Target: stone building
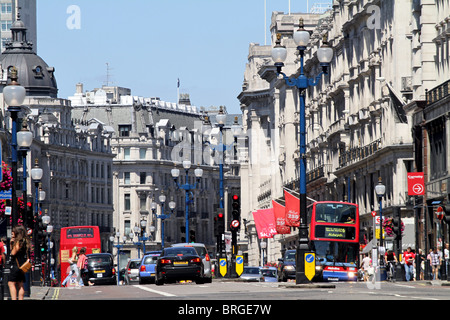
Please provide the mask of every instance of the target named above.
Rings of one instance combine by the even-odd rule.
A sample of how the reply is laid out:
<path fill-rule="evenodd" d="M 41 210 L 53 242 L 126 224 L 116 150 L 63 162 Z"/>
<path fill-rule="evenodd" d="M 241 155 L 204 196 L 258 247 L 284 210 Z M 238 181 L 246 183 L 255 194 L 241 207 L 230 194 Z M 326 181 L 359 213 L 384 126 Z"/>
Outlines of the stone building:
<path fill-rule="evenodd" d="M 18 20 L 11 27 L 12 39 L 0 57 L 2 77 L 1 85 L 2 89 L 8 82 L 8 70 L 12 67 L 18 68 L 18 81 L 26 90 L 27 95 L 19 118 L 21 122 L 26 121 L 34 139 L 26 158 L 28 171 L 35 166 L 35 159 L 44 172 L 42 180 L 42 189 L 47 193 L 41 209 L 47 210 L 51 218 L 51 223 L 54 227 L 53 240 L 59 244 L 59 232 L 62 227 L 78 225 L 99 225 L 101 232 L 102 247 L 107 248 L 109 236 L 112 231 L 112 162 L 113 156 L 110 143 L 111 136 L 106 127 L 94 120 L 88 123 L 75 124 L 71 115 L 72 108 L 69 100 L 59 98 L 54 68 L 49 66 L 43 59 L 36 54 L 31 43 L 26 40 L 27 29 L 22 21 Z M 11 124 L 9 113 L 1 95 L 1 130 L 4 159 L 10 157 L 10 140 Z M 35 203 L 35 185 L 28 172 L 27 187 L 27 197 Z M 23 166 L 19 165 L 19 172 Z"/>
<path fill-rule="evenodd" d="M 382 200 L 383 216 L 392 217 L 394 208 L 398 207 L 406 228 L 402 245 L 415 248 L 413 199 L 407 195 L 407 173 L 414 171 L 413 118 L 406 106 L 416 100 L 425 100 L 425 89 L 436 87 L 436 76 L 443 82 L 448 78 L 448 58 L 443 58 L 436 66 L 433 58 L 438 49 L 445 54 L 448 3 L 436 7 L 434 1 L 412 1 L 400 0 L 387 2 L 373 1 L 334 1 L 331 10 L 321 15 L 273 13 L 271 28 L 273 44 L 279 32 L 282 36 L 282 43 L 289 50 L 283 71 L 289 76 L 299 77 L 299 61 L 292 36 L 301 16 L 304 20 L 306 29 L 311 31 L 311 41 L 305 53 L 305 74 L 310 78 L 315 78 L 321 70 L 316 54 L 325 33 L 335 52 L 329 74 L 321 79 L 318 85 L 307 90 L 306 104 L 307 132 L 307 196 L 315 200 L 353 201 L 359 205 L 364 244 L 371 238 L 374 227 L 371 212 L 379 212 L 379 203 L 374 189 L 380 178 L 386 189 L 386 193 Z M 297 89 L 287 86 L 282 78 L 278 77 L 271 56 L 271 47 L 251 44 L 243 88 L 239 98 L 248 139 L 248 162 L 241 167 L 242 190 L 248 190 L 243 196 L 243 214 L 247 215 L 249 241 L 254 244 L 249 251 L 249 263 L 258 264 L 260 252 L 252 221 L 252 211 L 271 206 L 271 199 L 283 198 L 283 188 L 298 190 L 299 101 Z M 268 261 L 276 262 L 283 250 L 297 245 L 298 233 L 295 227 L 290 235 L 277 235 L 268 241 Z M 267 159 L 266 170 L 261 170 L 261 158 Z M 387 237 L 387 247 L 393 243 Z M 262 155 L 270 155 L 270 159 Z"/>
<path fill-rule="evenodd" d="M 138 235 L 133 234 L 136 225 L 140 231 L 141 220 L 146 220 L 147 226 L 141 230 L 148 234 L 145 250 L 161 250 L 161 219 L 155 216 L 163 213 L 159 197 L 163 193 L 166 197 L 164 213 L 169 214 L 168 202 L 172 200 L 176 203 L 176 208 L 170 218 L 165 220 L 165 247 L 173 243 L 195 240 L 206 244 L 212 254 L 216 245 L 213 229 L 213 216 L 219 204 L 219 169 L 211 146 L 211 132 L 205 132 L 204 120 L 207 113 L 191 104 L 184 94 L 184 104 L 180 104 L 162 101 L 158 98 L 145 98 L 131 95 L 131 89 L 104 86 L 100 89 L 83 92 L 83 84 L 78 84 L 76 92 L 70 99 L 73 107 L 72 115 L 80 123 L 95 120 L 111 130 L 112 136 L 111 144 L 112 152 L 116 155 L 113 161 L 112 174 L 112 196 L 114 203 L 114 229 L 127 237 L 123 251 L 130 258 L 136 258 L 142 254 L 142 246 L 137 247 Z M 170 172 L 176 167 L 182 172 L 179 182 L 186 183 L 185 176 L 181 163 L 188 158 L 192 164 L 187 181 L 191 184 L 195 183 L 194 169 L 199 168 L 203 169 L 203 175 L 196 189 L 191 191 L 189 195 L 192 202 L 189 206 L 189 230 L 185 230 L 185 191 L 177 188 Z M 213 116 L 210 121 L 214 124 Z M 156 208 L 153 213 L 152 206 Z"/>

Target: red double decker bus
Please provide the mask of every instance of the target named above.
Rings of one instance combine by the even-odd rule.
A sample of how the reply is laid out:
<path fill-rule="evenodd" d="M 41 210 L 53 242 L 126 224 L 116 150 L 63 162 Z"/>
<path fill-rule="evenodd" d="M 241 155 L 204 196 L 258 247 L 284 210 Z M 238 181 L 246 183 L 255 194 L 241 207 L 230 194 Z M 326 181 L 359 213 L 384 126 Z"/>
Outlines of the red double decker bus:
<path fill-rule="evenodd" d="M 359 262 L 359 242 L 360 226 L 358 205 L 353 203 L 326 201 L 315 202 L 308 207 L 308 217 L 310 220 L 310 246 L 316 255 L 316 277 L 325 281 L 356 281 Z"/>
<path fill-rule="evenodd" d="M 101 243 L 99 227 L 97 226 L 76 226 L 72 227 L 66 227 L 61 229 L 60 240 L 60 264 L 61 284 L 68 274 L 69 266 L 68 260 L 72 254 L 72 249 L 76 246 L 79 252 L 80 248 L 85 247 L 86 249 L 86 254 L 97 253 L 101 253 Z"/>

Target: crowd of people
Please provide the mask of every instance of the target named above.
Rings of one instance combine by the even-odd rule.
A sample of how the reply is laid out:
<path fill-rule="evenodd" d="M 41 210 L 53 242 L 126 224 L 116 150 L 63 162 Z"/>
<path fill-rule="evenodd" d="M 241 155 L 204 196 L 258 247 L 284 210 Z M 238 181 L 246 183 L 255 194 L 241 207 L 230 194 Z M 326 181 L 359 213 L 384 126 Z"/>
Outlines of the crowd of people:
<path fill-rule="evenodd" d="M 437 280 L 442 279 L 441 271 L 441 267 L 445 267 L 445 273 L 448 277 L 449 271 L 449 244 L 447 243 L 444 249 L 435 247 L 430 249 L 428 255 L 424 254 L 422 249 L 419 249 L 417 253 L 409 247 L 403 253 L 400 261 L 392 250 L 387 250 L 384 257 L 385 265 L 389 266 L 391 264 L 395 265 L 400 262 L 405 273 L 405 277 L 406 281 L 425 280 L 425 272 L 429 271 L 429 275 L 428 279 Z M 363 274 L 364 281 L 368 281 L 371 275 L 374 274 L 374 267 L 370 256 L 367 252 L 362 260 L 360 267 Z M 418 256 L 418 260 L 420 264 L 420 271 L 419 278 L 417 278 L 416 269 L 416 253 Z"/>

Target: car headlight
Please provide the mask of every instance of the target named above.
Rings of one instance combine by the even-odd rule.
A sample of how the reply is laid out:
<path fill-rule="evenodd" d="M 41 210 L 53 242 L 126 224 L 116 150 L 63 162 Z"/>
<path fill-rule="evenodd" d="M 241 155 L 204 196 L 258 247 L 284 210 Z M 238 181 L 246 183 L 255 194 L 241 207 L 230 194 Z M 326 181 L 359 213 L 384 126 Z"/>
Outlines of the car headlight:
<path fill-rule="evenodd" d="M 348 272 L 348 277 L 351 278 L 355 277 L 355 273 L 353 272 Z"/>
<path fill-rule="evenodd" d="M 284 265 L 284 270 L 287 271 L 295 271 L 295 270 L 294 266 L 290 265 L 286 265 L 285 267 Z"/>
<path fill-rule="evenodd" d="M 315 267 L 316 271 L 321 271 L 322 270 L 322 266 L 317 266 Z"/>

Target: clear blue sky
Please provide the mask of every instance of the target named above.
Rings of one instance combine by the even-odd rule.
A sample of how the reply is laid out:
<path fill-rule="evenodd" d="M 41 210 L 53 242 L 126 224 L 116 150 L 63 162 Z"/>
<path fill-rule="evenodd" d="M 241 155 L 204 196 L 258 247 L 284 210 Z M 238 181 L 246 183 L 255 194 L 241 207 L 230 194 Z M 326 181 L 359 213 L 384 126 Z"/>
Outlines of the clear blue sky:
<path fill-rule="evenodd" d="M 100 87 L 106 83 L 106 62 L 110 67 L 110 84 L 130 88 L 133 95 L 148 97 L 160 97 L 163 101 L 177 102 L 177 79 L 180 78 L 180 93 L 188 93 L 194 106 L 226 105 L 229 113 L 240 113 L 238 95 L 241 91 L 249 44 L 253 42 L 265 44 L 264 0 L 130 0 L 126 1 L 110 0 L 37 0 L 38 28 L 38 53 L 50 66 L 55 67 L 60 99 L 74 94 L 76 83 L 83 82 L 85 91 Z M 269 30 L 272 11 L 283 11 L 287 13 L 289 9 L 289 0 L 267 0 L 267 28 Z M 67 10 L 73 4 L 80 8 L 80 28 L 69 29 L 66 21 L 76 22 Z M 306 0 L 291 0 L 291 12 L 306 12 Z M 270 33 L 267 29 L 267 42 L 270 45 Z"/>

